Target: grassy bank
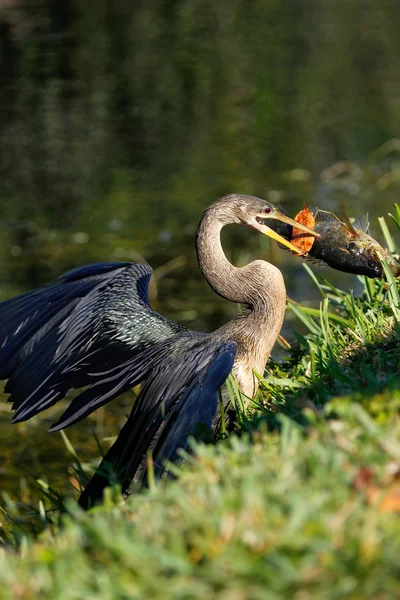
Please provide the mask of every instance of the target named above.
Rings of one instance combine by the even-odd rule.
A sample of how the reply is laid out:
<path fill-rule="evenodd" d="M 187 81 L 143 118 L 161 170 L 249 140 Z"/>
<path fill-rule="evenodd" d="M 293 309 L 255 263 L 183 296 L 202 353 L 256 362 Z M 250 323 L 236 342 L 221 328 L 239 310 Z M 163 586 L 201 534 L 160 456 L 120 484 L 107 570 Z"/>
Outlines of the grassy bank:
<path fill-rule="evenodd" d="M 223 600 L 294 598 L 301 600 L 309 598 L 389 599 L 400 596 L 400 523 L 400 425 L 398 416 L 400 401 L 399 286 L 389 275 L 387 283 L 369 280 L 360 299 L 315 281 L 321 293 L 321 310 L 288 304 L 307 328 L 285 363 L 271 365 L 269 378 L 262 380 L 260 394 L 248 414 L 240 414 L 240 431 L 214 446 L 198 445 L 196 459 L 188 456 L 175 481 L 162 482 L 122 503 L 114 489 L 103 506 L 85 515 L 70 501 L 60 523 L 57 510 L 45 513 L 51 502 L 45 495 L 38 509 L 45 530 L 36 539 L 19 533 L 19 511 L 5 502 L 2 516 L 4 545 L 0 552 L 0 598 L 68 599 L 97 598 L 199 599 L 216 598 Z"/>

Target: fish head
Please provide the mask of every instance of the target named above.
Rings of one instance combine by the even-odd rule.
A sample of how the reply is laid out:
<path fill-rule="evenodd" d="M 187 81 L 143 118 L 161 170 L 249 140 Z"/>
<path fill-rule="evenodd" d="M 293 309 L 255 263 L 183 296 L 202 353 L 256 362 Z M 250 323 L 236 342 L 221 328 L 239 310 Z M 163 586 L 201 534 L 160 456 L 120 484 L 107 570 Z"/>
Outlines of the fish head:
<path fill-rule="evenodd" d="M 382 259 L 386 261 L 393 275 L 396 277 L 400 275 L 400 266 L 387 250 L 382 247 L 375 239 L 358 228 L 354 228 L 355 233 L 358 234 L 356 238 L 348 242 L 347 251 L 354 256 L 355 255 L 361 259 L 367 266 L 367 268 L 376 273 L 375 275 L 365 274 L 370 277 L 383 277 L 383 272 Z"/>

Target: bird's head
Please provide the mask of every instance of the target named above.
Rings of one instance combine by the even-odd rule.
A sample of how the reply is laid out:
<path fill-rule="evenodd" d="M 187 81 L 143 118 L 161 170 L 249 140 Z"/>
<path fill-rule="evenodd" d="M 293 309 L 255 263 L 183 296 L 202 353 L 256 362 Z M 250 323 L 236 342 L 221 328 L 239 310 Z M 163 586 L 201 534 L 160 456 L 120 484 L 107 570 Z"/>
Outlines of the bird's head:
<path fill-rule="evenodd" d="M 256 197 L 238 194 L 231 194 L 221 198 L 209 208 L 217 209 L 219 219 L 223 224 L 236 223 L 243 224 L 256 230 L 263 234 L 268 236 L 298 254 L 302 254 L 302 251 L 265 224 L 263 220 L 268 220 L 275 219 L 281 222 L 295 227 L 315 237 L 319 237 L 318 233 L 286 216 L 275 206 L 269 202 Z"/>

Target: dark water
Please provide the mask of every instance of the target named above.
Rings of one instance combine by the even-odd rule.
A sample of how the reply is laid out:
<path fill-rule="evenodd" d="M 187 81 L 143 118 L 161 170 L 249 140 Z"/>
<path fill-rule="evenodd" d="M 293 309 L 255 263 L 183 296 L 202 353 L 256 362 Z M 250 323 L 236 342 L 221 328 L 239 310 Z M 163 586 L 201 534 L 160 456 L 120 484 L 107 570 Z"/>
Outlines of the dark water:
<path fill-rule="evenodd" d="M 262 0 L 176 1 L 142 2 L 98 0 L 95 12 L 90 3 L 45 1 L 8 2 L 0 1 L 0 300 L 45 283 L 75 265 L 108 260 L 146 260 L 154 267 L 156 284 L 151 291 L 153 307 L 194 329 L 211 330 L 236 314 L 237 308 L 215 296 L 202 279 L 196 263 L 193 239 L 203 209 L 222 194 L 234 191 L 258 195 L 283 206 L 292 217 L 305 203 L 348 216 L 369 212 L 373 235 L 382 240 L 376 218 L 387 213 L 399 199 L 400 147 L 400 76 L 400 5 L 394 0 L 356 0 L 331 3 L 314 0 Z M 13 496 L 21 495 L 25 477 L 46 477 L 57 490 L 73 493 L 68 470 L 70 458 L 59 434 L 46 434 L 46 428 L 57 418 L 46 415 L 23 425 L 11 426 L 4 396 L 0 409 L 1 488 Z M 318 296 L 298 260 L 245 228 L 232 227 L 223 238 L 229 258 L 238 266 L 259 257 L 281 266 L 292 299 L 317 304 Z M 117 433 L 133 400 L 128 396 L 67 432 L 83 463 L 99 456 L 92 430 L 100 440 Z M 342 288 L 360 290 L 356 277 L 321 269 L 320 274 Z M 291 340 L 293 323 L 288 321 L 284 333 Z"/>

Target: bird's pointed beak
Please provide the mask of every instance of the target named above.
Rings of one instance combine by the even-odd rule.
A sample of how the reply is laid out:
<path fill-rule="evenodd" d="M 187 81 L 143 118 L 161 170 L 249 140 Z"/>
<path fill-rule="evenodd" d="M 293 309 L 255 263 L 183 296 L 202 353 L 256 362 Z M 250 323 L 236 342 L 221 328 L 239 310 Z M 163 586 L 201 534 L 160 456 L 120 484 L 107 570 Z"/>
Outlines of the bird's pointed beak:
<path fill-rule="evenodd" d="M 303 254 L 302 250 L 292 244 L 286 239 L 262 222 L 261 219 L 275 219 L 297 228 L 314 237 L 319 237 L 319 234 L 306 226 L 293 220 L 276 209 L 275 211 L 267 215 L 263 213 L 257 214 L 257 225 L 254 226 L 257 230 L 285 246 L 297 254 Z"/>

